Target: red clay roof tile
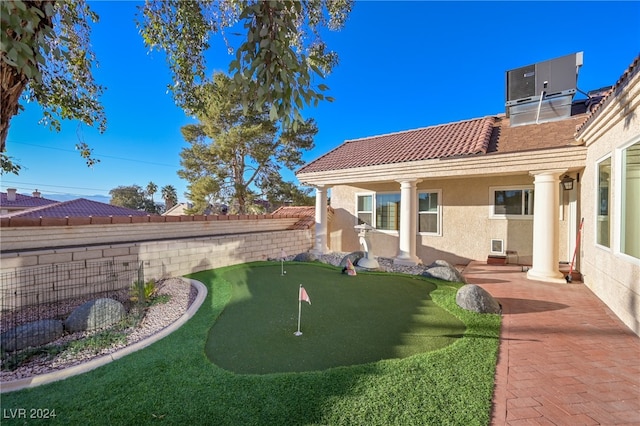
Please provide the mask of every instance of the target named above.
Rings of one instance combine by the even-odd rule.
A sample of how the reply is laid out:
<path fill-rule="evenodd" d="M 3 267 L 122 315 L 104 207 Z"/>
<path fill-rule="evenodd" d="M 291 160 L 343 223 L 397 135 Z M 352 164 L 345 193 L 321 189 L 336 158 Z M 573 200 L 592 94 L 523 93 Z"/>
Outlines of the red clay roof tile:
<path fill-rule="evenodd" d="M 107 204 L 82 198 L 61 202 L 55 202 L 51 204 L 4 215 L 2 217 L 21 217 L 25 218 L 54 217 L 113 216 L 146 216 L 150 213 Z"/>

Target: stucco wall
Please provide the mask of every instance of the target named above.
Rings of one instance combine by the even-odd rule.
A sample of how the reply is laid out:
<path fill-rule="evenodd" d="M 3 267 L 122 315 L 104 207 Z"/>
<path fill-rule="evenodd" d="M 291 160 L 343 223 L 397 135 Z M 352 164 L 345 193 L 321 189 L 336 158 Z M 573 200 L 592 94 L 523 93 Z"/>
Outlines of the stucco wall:
<path fill-rule="evenodd" d="M 619 148 L 631 143 L 640 141 L 640 119 L 637 112 L 637 106 L 640 100 L 640 75 L 636 74 L 634 78 L 626 87 L 619 91 L 619 98 L 609 104 L 581 135 L 588 147 L 586 165 L 581 187 L 582 197 L 582 209 L 584 217 L 584 235 L 581 253 L 581 266 L 585 284 L 627 324 L 636 334 L 640 334 L 640 260 L 620 253 L 620 237 L 617 233 L 620 228 L 620 193 L 614 188 L 619 188 L 618 171 L 621 166 L 618 156 Z M 612 160 L 611 197 L 609 208 L 611 225 L 611 240 L 610 249 L 596 244 L 598 163 L 609 154 Z M 640 239 L 640 235 L 627 234 L 625 238 Z M 628 228 L 627 233 L 635 232 Z"/>
<path fill-rule="evenodd" d="M 509 256 L 509 261 L 524 264 L 531 264 L 533 221 L 529 219 L 498 219 L 490 218 L 490 208 L 492 204 L 490 188 L 529 185 L 533 187 L 533 177 L 529 175 L 518 175 L 487 178 L 425 180 L 417 185 L 417 190 L 440 190 L 442 207 L 442 231 L 440 236 L 426 235 L 418 235 L 416 242 L 417 246 L 416 254 L 426 265 L 439 259 L 458 264 L 465 264 L 472 260 L 486 260 L 490 252 L 490 239 L 503 239 L 506 250 L 517 252 L 517 256 Z M 387 191 L 400 192 L 400 184 L 394 182 L 386 184 L 350 186 L 336 186 L 331 188 L 331 204 L 335 212 L 330 237 L 330 248 L 335 251 L 352 251 L 360 249 L 357 235 L 353 228 L 355 223 L 356 193 L 369 191 L 382 192 Z M 374 232 L 371 237 L 374 254 L 378 256 L 393 257 L 397 255 L 398 241 L 397 232 Z M 561 191 L 559 226 L 560 240 L 560 260 L 570 261 L 567 233 L 567 210 L 568 194 Z"/>

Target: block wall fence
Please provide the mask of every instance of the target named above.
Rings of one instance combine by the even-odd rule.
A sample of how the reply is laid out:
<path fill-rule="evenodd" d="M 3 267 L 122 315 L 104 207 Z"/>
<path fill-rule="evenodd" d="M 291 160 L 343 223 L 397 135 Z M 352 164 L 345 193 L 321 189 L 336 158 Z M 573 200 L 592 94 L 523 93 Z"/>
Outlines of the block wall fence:
<path fill-rule="evenodd" d="M 279 258 L 282 249 L 289 255 L 310 251 L 314 240 L 313 227 L 299 225 L 302 220 L 308 222 L 308 218 L 292 217 L 276 217 L 268 216 L 237 216 L 219 220 L 186 220 L 156 223 L 120 223 L 55 226 L 1 226 L 0 231 L 0 273 L 17 275 L 31 268 L 40 268 L 63 263 L 84 263 L 106 261 L 143 263 L 145 280 L 179 276 L 204 270 L 248 262 Z M 50 283 L 25 283 L 33 291 L 33 286 L 42 286 L 44 295 Z M 98 281 L 102 278 L 86 276 L 87 285 Z"/>

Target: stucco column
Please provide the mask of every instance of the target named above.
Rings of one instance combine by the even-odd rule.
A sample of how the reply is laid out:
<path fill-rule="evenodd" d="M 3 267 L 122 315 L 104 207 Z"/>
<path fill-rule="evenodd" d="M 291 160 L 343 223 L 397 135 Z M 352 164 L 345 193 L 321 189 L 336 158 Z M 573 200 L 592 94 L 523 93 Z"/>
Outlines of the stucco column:
<path fill-rule="evenodd" d="M 417 197 L 416 184 L 422 180 L 400 180 L 401 188 L 400 213 L 399 238 L 399 243 L 398 254 L 394 260 L 394 264 L 413 266 L 422 262 L 416 255 L 417 212 Z"/>
<path fill-rule="evenodd" d="M 559 187 L 560 181 L 559 176 L 566 170 L 553 170 L 539 173 L 531 173 L 534 177 L 534 206 L 533 229 L 533 265 L 527 274 L 527 278 L 534 280 L 556 283 L 567 283 L 559 269 Z"/>
<path fill-rule="evenodd" d="M 328 253 L 329 251 L 327 243 L 328 236 L 327 197 L 327 192 L 330 186 L 320 185 L 316 185 L 316 194 L 315 217 L 315 242 L 314 247 L 311 251 L 313 254 L 320 255 Z"/>

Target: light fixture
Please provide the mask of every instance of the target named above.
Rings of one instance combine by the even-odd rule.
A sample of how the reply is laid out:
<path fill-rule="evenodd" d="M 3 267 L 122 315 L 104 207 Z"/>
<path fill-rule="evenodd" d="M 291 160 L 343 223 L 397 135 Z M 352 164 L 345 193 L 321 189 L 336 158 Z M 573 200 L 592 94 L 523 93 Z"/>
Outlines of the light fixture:
<path fill-rule="evenodd" d="M 575 179 L 574 179 L 567 175 L 565 175 L 561 181 L 561 183 L 564 189 L 568 191 L 573 189 L 573 184 Z"/>

